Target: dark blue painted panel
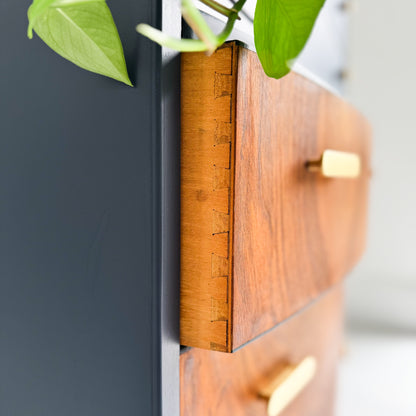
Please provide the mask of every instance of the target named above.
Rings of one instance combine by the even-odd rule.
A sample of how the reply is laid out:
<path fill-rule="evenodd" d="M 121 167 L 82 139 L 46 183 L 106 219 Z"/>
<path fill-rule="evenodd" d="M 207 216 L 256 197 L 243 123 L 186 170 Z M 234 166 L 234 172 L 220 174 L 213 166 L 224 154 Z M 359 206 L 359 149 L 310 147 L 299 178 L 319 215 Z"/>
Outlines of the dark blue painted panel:
<path fill-rule="evenodd" d="M 0 335 L 0 415 L 11 416 L 128 416 L 159 414 L 160 374 L 158 305 L 160 268 L 160 90 L 159 86 L 160 60 L 158 49 L 135 33 L 134 27 L 139 21 L 158 24 L 158 2 L 150 0 L 127 0 L 109 1 L 125 47 L 129 70 L 136 85 L 134 89 L 82 70 L 56 55 L 37 38 L 31 41 L 26 38 L 26 11 L 29 1 L 1 0 L 0 8 Z"/>

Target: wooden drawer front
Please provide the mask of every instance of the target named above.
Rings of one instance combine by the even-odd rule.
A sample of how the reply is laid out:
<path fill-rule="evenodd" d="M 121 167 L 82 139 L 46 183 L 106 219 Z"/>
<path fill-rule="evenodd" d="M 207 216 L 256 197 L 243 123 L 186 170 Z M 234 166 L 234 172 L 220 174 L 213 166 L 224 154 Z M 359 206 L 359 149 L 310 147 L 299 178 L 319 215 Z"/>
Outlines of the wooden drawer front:
<path fill-rule="evenodd" d="M 185 54 L 182 58 L 182 90 L 181 235 L 181 343 L 185 345 L 230 352 L 283 321 L 341 279 L 359 259 L 364 247 L 369 171 L 369 128 L 362 116 L 340 98 L 296 73 L 277 81 L 265 76 L 255 54 L 232 42 L 210 57 L 200 53 Z M 306 161 L 318 159 L 325 148 L 356 153 L 361 157 L 362 173 L 358 179 L 329 179 L 305 169 Z"/>
<path fill-rule="evenodd" d="M 267 401 L 261 398 L 257 392 L 281 369 L 289 363 L 296 363 L 308 356 L 314 356 L 318 362 L 314 378 L 286 408 L 280 416 L 329 416 L 333 414 L 336 380 L 336 373 L 342 335 L 342 291 L 338 287 L 286 323 L 232 354 L 226 354 L 194 348 L 180 356 L 181 416 L 266 416 Z"/>

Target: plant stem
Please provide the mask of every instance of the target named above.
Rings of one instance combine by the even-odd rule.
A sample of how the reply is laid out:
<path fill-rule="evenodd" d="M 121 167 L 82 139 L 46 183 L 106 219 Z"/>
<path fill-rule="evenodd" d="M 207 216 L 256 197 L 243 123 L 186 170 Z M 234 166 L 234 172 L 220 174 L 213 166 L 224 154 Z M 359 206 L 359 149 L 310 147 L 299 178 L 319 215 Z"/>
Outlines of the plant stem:
<path fill-rule="evenodd" d="M 197 8 L 193 5 L 193 0 L 182 0 L 182 13 L 183 17 L 198 37 L 200 39 L 207 45 L 207 50 L 212 54 L 216 49 L 218 47 L 217 38 L 208 25 Z"/>
<path fill-rule="evenodd" d="M 140 24 L 135 28 L 138 32 L 164 47 L 167 47 L 182 52 L 193 52 L 206 51 L 212 53 L 227 40 L 234 26 L 236 20 L 239 19 L 238 15 L 247 0 L 239 0 L 234 4 L 233 13 L 231 13 L 224 28 L 221 33 L 217 36 L 213 33 L 199 11 L 193 4 L 192 0 L 182 0 L 182 13 L 184 18 L 194 31 L 200 40 L 192 39 L 177 39 L 165 34 L 165 33 L 146 24 Z"/>
<path fill-rule="evenodd" d="M 143 35 L 162 46 L 181 52 L 190 52 L 207 51 L 207 45 L 203 41 L 194 39 L 178 39 L 170 36 L 157 29 L 154 28 L 147 24 L 140 24 L 136 26 L 136 31 Z"/>
<path fill-rule="evenodd" d="M 237 10 L 233 8 L 228 8 L 222 5 L 216 1 L 214 0 L 198 0 L 202 3 L 221 14 L 226 15 L 224 16 L 230 17 L 234 14 L 238 14 Z M 240 20 L 240 17 L 237 17 L 238 20 Z"/>
<path fill-rule="evenodd" d="M 237 12 L 237 13 L 229 17 L 229 18 L 224 29 L 223 30 L 217 37 L 218 42 L 218 46 L 222 45 L 227 39 L 228 37 L 231 33 L 235 23 L 238 17 L 238 12 L 240 12 L 242 8 L 246 2 L 246 0 L 239 0 L 236 4 L 235 2 L 234 8 Z"/>

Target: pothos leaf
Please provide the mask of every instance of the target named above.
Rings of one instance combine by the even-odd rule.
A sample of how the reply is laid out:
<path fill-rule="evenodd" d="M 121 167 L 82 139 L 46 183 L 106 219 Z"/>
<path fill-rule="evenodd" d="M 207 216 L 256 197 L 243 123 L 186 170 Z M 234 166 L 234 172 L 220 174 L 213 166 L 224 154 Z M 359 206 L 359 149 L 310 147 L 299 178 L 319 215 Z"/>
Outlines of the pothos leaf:
<path fill-rule="evenodd" d="M 306 43 L 310 35 L 317 17 L 325 1 L 326 0 L 257 0 L 254 21 L 254 37 L 256 49 L 261 63 L 266 74 L 273 78 L 280 78 L 290 72 L 290 68 L 294 60 L 302 50 Z"/>
<path fill-rule="evenodd" d="M 28 11 L 29 24 L 28 29 L 28 37 L 32 38 L 34 30 L 43 41 L 56 52 L 80 67 L 93 72 L 113 78 L 128 85 L 132 85 L 128 76 L 123 50 L 117 29 L 110 11 L 105 0 L 34 0 Z"/>

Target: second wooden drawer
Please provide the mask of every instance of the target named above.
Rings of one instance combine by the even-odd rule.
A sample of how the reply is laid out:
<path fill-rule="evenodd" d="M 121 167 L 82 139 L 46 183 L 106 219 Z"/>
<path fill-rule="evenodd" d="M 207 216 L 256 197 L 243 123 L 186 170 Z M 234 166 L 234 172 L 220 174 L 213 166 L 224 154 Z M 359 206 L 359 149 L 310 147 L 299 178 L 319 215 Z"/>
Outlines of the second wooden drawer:
<path fill-rule="evenodd" d="M 343 325 L 343 298 L 341 286 L 321 297 L 313 304 L 287 322 L 246 346 L 233 354 L 226 354 L 194 348 L 182 354 L 180 360 L 181 416 L 267 416 L 268 402 L 261 393 L 265 391 L 265 386 L 283 386 L 277 392 L 280 406 L 271 406 L 275 412 L 268 413 L 283 416 L 333 416 L 337 371 Z M 314 371 L 308 374 L 307 383 L 304 378 L 289 379 L 287 369 L 305 361 L 305 356 L 315 361 Z M 288 390 L 295 391 L 295 394 L 288 395 Z M 278 413 L 276 407 L 280 407 L 282 411 Z M 289 381 L 291 388 L 286 388 Z"/>

